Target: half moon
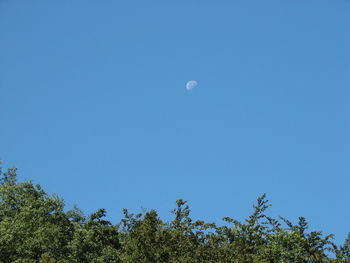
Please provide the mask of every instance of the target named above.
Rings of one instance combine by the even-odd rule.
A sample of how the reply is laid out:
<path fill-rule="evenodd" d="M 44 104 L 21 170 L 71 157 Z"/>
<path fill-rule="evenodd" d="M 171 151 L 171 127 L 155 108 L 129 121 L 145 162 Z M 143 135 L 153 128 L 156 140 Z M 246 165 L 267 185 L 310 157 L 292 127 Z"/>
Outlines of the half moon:
<path fill-rule="evenodd" d="M 198 82 L 193 80 L 191 80 L 187 82 L 186 85 L 186 90 L 188 90 L 188 91 L 193 89 L 194 88 L 198 85 Z"/>

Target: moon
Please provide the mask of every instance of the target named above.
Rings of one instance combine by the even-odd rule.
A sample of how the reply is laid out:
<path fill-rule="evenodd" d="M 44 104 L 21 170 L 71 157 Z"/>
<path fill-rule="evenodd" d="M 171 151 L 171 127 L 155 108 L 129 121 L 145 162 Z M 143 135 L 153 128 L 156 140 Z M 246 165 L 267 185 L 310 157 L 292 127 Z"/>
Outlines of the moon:
<path fill-rule="evenodd" d="M 198 84 L 198 82 L 194 80 L 191 80 L 187 82 L 186 85 L 186 90 L 189 91 L 196 87 Z"/>

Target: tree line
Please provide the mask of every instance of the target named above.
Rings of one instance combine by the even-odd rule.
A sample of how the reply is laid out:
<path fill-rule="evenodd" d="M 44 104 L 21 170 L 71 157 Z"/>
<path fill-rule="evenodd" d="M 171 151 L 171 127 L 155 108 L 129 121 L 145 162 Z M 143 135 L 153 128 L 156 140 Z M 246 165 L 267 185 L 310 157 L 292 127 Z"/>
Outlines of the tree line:
<path fill-rule="evenodd" d="M 34 185 L 31 181 L 18 182 L 16 168 L 11 168 L 4 172 L 0 171 L 0 263 L 144 263 L 239 263 L 298 262 L 302 263 L 321 262 L 350 262 L 350 235 L 340 247 L 333 242 L 333 235 L 323 235 L 321 231 L 309 231 L 307 221 L 301 216 L 296 224 L 283 217 L 271 218 L 265 213 L 270 205 L 265 195 L 259 196 L 250 216 L 242 222 L 226 216 L 221 226 L 199 220 L 193 220 L 190 215 L 190 209 L 186 201 L 180 199 L 176 201 L 172 221 L 163 221 L 154 209 L 135 214 L 124 208 L 122 221 L 115 225 L 105 219 L 106 211 L 102 208 L 86 217 L 78 207 L 65 211 L 63 200 L 56 195 L 49 195 L 39 184 Z"/>

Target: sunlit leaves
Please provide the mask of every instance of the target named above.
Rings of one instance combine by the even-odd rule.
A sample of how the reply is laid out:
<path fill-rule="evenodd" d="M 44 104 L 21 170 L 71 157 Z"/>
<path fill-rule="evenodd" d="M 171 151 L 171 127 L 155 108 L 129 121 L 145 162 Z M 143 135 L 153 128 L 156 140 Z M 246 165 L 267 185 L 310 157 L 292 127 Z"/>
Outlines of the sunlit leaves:
<path fill-rule="evenodd" d="M 283 217 L 276 219 L 270 217 L 265 213 L 270 205 L 265 195 L 259 196 L 250 216 L 242 222 L 230 217 L 225 217 L 223 226 L 192 219 L 190 209 L 186 201 L 180 199 L 176 201 L 176 208 L 172 211 L 173 219 L 168 222 L 161 220 L 155 210 L 144 211 L 135 215 L 124 208 L 124 218 L 115 226 L 105 218 L 107 211 L 101 208 L 89 216 L 84 216 L 83 212 L 76 207 L 68 211 L 64 211 L 64 201 L 56 195 L 49 195 L 38 185 L 34 185 L 30 182 L 17 182 L 16 168 L 11 168 L 4 174 L 0 173 L 0 263 L 99 263 L 229 263 L 298 262 L 302 263 L 321 262 L 350 262 L 350 235 L 342 246 L 336 246 L 332 241 L 333 235 L 324 236 L 320 231 L 309 231 L 307 220 L 301 216 L 296 224 Z"/>

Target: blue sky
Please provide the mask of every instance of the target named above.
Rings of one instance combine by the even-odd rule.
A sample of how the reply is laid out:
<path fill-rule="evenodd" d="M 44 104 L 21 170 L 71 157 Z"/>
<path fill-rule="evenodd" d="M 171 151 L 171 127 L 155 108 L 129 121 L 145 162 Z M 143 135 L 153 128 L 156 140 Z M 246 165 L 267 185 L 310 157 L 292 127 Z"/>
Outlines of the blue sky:
<path fill-rule="evenodd" d="M 68 207 L 76 204 L 88 214 L 101 207 L 106 208 L 112 221 L 117 222 L 124 207 L 137 212 L 141 207 L 157 209 L 163 218 L 168 218 L 177 198 L 188 199 L 195 218 L 218 222 L 226 215 L 243 220 L 251 211 L 251 206 L 260 194 L 266 193 L 273 204 L 269 213 L 274 216 L 282 215 L 292 220 L 304 215 L 310 222 L 312 229 L 322 229 L 326 233 L 335 233 L 338 241 L 342 241 L 350 230 L 349 192 L 350 152 L 350 73 L 350 1 L 303 1 L 193 1 L 32 1 L 2 0 L 0 4 L 0 118 L 0 157 L 6 166 L 18 166 L 21 180 L 31 180 L 42 185 L 49 192 L 55 192 L 64 198 Z M 199 85 L 190 91 L 185 89 L 186 81 L 194 79 Z"/>

